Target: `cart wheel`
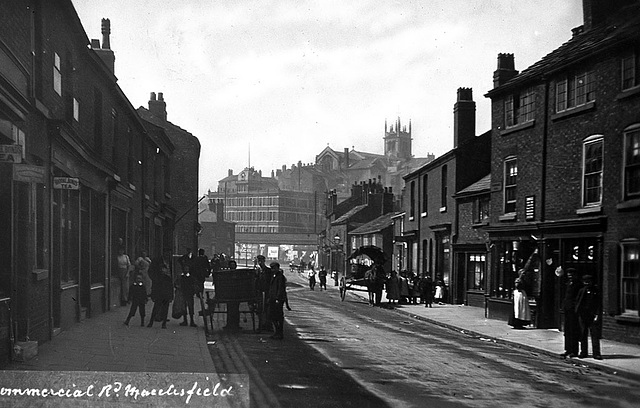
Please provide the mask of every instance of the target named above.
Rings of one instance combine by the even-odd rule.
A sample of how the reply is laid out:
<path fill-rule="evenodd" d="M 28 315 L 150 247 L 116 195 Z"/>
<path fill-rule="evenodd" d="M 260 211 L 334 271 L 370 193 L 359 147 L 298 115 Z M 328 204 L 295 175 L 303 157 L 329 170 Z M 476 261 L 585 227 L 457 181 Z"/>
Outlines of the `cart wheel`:
<path fill-rule="evenodd" d="M 340 292 L 340 297 L 342 301 L 344 301 L 346 294 L 347 289 L 346 286 L 346 282 L 344 278 L 341 278 L 340 280 L 340 284 L 339 288 Z"/>

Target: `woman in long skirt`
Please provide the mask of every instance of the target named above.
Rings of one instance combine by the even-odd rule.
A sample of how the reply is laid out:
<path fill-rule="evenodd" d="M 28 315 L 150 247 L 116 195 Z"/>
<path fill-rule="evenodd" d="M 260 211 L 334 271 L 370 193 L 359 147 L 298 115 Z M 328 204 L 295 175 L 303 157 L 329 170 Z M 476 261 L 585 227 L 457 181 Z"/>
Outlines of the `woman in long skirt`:
<path fill-rule="evenodd" d="M 523 288 L 523 281 L 518 277 L 515 281 L 515 289 L 513 293 L 513 317 L 509 323 L 512 326 L 516 329 L 522 329 L 531 323 L 531 315 L 527 293 Z"/>

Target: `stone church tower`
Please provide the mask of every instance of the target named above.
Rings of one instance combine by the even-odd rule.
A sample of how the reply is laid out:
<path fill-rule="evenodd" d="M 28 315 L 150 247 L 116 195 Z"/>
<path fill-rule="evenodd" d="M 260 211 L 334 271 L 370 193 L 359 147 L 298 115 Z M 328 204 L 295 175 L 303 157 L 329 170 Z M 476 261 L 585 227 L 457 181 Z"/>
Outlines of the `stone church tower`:
<path fill-rule="evenodd" d="M 400 117 L 398 117 L 397 121 L 388 128 L 387 122 L 385 119 L 384 152 L 385 156 L 390 159 L 409 160 L 412 156 L 412 147 L 411 126 L 411 122 L 409 122 L 409 127 L 407 132 L 407 126 L 401 127 Z"/>

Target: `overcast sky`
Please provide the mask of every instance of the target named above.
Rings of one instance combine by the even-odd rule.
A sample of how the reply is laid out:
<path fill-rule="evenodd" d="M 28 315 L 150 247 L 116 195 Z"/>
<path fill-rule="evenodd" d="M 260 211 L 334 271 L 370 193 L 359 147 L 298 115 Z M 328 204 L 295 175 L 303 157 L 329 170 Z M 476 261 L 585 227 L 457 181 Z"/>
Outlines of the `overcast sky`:
<path fill-rule="evenodd" d="M 453 109 L 458 87 L 471 87 L 476 104 L 477 134 L 490 129 L 490 101 L 483 95 L 491 89 L 498 53 L 514 53 L 516 68 L 521 71 L 571 38 L 571 29 L 582 24 L 582 0 L 424 0 L 420 1 L 346 0 L 311 1 L 293 0 L 256 1 L 240 0 L 72 0 L 89 38 L 101 39 L 100 28 L 101 18 L 111 19 L 111 47 L 115 53 L 115 71 L 119 84 L 135 108 L 148 105 L 150 92 L 163 92 L 167 104 L 168 120 L 197 136 L 201 144 L 199 192 L 217 189 L 217 182 L 232 168 L 236 174 L 249 164 L 267 175 L 273 170 L 299 162 L 311 163 L 327 145 L 338 151 L 348 148 L 382 154 L 385 119 L 392 123 L 400 116 L 403 125 L 412 122 L 414 156 L 422 157 L 431 152 L 438 156 L 452 149 Z"/>

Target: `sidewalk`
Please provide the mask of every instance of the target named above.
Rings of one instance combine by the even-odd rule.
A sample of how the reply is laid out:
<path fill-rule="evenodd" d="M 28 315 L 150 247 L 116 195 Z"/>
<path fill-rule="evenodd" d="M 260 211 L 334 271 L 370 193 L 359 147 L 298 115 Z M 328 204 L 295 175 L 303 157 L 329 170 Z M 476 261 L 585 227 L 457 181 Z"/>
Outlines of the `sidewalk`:
<path fill-rule="evenodd" d="M 538 329 L 530 328 L 522 330 L 515 330 L 504 321 L 485 318 L 484 308 L 459 305 L 435 305 L 431 308 L 426 308 L 422 305 L 397 305 L 395 310 L 421 320 L 459 331 L 467 335 L 474 336 L 484 341 L 492 341 L 522 348 L 562 359 L 561 355 L 564 351 L 564 334 L 556 329 Z M 575 358 L 569 359 L 573 364 L 595 367 L 607 372 L 623 376 L 640 381 L 640 345 L 628 344 L 602 339 L 601 344 L 603 360 L 595 360 L 591 356 L 585 359 Z M 355 295 L 363 298 L 367 296 L 365 292 L 348 291 L 347 295 Z M 382 299 L 386 299 L 384 292 Z"/>
<path fill-rule="evenodd" d="M 152 372 L 216 373 L 208 348 L 202 318 L 196 320 L 199 328 L 178 326 L 181 320 L 170 319 L 166 329 L 161 329 L 161 322 L 155 322 L 152 328 L 140 327 L 140 319 L 138 315 L 132 318 L 129 327 L 123 324 L 129 310 L 128 306 L 118 308 L 85 320 L 60 333 L 50 341 L 40 345 L 37 356 L 26 362 L 12 362 L 5 370 L 78 371 Z M 152 303 L 147 305 L 147 324 L 151 311 Z"/>

